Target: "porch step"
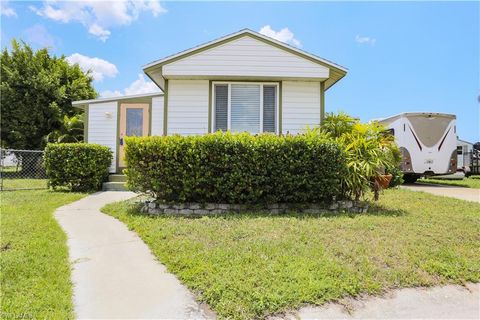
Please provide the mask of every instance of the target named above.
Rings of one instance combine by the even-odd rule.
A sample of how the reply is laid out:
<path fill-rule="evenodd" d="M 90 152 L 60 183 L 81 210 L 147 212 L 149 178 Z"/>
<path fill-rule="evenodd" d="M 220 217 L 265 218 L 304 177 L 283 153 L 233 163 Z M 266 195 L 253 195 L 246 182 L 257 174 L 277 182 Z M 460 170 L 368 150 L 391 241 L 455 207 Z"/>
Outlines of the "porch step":
<path fill-rule="evenodd" d="M 122 174 L 110 174 L 109 177 L 109 182 L 126 182 L 126 176 Z"/>
<path fill-rule="evenodd" d="M 103 182 L 102 189 L 104 191 L 125 191 L 127 190 L 125 184 L 125 182 L 105 182 L 104 184 Z"/>

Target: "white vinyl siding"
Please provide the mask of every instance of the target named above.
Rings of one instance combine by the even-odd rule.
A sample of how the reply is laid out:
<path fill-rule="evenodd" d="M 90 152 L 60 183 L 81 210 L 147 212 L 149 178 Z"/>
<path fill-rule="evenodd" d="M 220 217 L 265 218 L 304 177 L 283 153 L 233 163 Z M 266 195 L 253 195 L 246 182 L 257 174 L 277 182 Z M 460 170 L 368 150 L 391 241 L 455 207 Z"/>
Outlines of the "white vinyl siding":
<path fill-rule="evenodd" d="M 156 136 L 163 135 L 164 125 L 163 127 L 164 121 L 164 98 L 165 97 L 162 96 L 158 97 L 154 97 L 152 98 L 151 127 L 151 134 L 152 136 Z"/>
<path fill-rule="evenodd" d="M 168 119 L 167 128 L 168 134 L 195 135 L 208 133 L 208 131 L 209 80 L 170 80 L 168 83 Z"/>
<path fill-rule="evenodd" d="M 109 171 L 114 173 L 116 169 L 117 123 L 117 101 L 111 102 L 90 104 L 88 107 L 88 143 L 95 143 L 109 147 L 113 154 L 113 159 Z"/>
<path fill-rule="evenodd" d="M 245 36 L 238 39 L 165 65 L 162 68 L 163 76 L 173 78 L 176 76 L 215 76 L 219 77 L 223 76 L 232 78 L 237 77 L 249 77 L 253 76 L 261 77 L 302 78 L 315 78 L 322 79 L 330 77 L 328 68 L 286 51 L 248 36 Z"/>
<path fill-rule="evenodd" d="M 283 122 L 282 129 L 283 133 L 297 134 L 305 130 L 308 124 L 311 128 L 320 124 L 320 82 L 290 81 L 284 81 L 282 84 L 283 89 L 282 96 L 282 116 Z"/>

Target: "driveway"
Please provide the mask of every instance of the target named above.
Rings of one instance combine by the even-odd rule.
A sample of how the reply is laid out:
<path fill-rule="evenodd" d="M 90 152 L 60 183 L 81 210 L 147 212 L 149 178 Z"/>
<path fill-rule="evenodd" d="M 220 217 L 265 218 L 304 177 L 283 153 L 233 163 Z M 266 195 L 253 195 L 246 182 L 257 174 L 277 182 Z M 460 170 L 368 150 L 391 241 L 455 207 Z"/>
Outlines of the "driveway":
<path fill-rule="evenodd" d="M 58 209 L 55 215 L 60 224 L 67 234 L 70 260 L 73 266 L 72 279 L 74 286 L 74 309 L 77 319 L 112 319 L 125 318 L 148 319 L 203 319 L 207 317 L 206 313 L 195 300 L 193 295 L 184 287 L 176 277 L 168 272 L 165 267 L 156 260 L 144 242 L 134 233 L 128 230 L 124 224 L 114 218 L 100 212 L 100 208 L 106 204 L 134 197 L 136 194 L 129 192 L 100 192 Z"/>
<path fill-rule="evenodd" d="M 455 198 L 468 201 L 479 202 L 480 204 L 480 189 L 476 189 L 463 187 L 450 186 L 446 186 L 430 184 L 421 184 L 418 183 L 414 184 L 407 184 L 400 186 L 403 188 L 415 191 L 421 191 L 429 193 L 440 196 L 452 197 Z"/>
<path fill-rule="evenodd" d="M 411 288 L 395 290 L 390 292 L 385 297 L 368 297 L 364 299 L 351 299 L 343 300 L 342 303 L 333 303 L 318 307 L 308 307 L 302 308 L 294 318 L 307 319 L 480 319 L 480 284 L 476 284 L 468 284 L 464 287 L 460 286 L 450 285 L 442 287 L 424 288 Z"/>

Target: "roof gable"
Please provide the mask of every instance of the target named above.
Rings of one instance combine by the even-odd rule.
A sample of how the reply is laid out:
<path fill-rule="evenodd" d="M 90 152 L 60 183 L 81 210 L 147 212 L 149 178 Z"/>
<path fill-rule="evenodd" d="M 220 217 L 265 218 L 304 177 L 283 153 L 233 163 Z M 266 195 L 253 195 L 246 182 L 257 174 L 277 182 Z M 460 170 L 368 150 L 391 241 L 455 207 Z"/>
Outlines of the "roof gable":
<path fill-rule="evenodd" d="M 308 78 L 324 80 L 329 77 L 329 68 L 299 56 L 276 47 L 254 38 L 249 35 L 245 35 L 236 39 L 208 49 L 179 57 L 179 59 L 172 62 L 167 62 L 163 65 L 162 74 L 166 78 L 184 75 L 195 76 L 212 76 L 253 77 L 257 76 L 287 78 Z"/>
<path fill-rule="evenodd" d="M 163 82 L 162 67 L 168 64 L 172 64 L 175 62 L 200 53 L 226 44 L 247 36 L 261 42 L 310 61 L 318 65 L 326 67 L 330 70 L 330 76 L 326 81 L 326 89 L 346 75 L 347 69 L 332 62 L 309 53 L 302 50 L 263 35 L 248 29 L 244 29 L 236 33 L 231 34 L 221 38 L 175 54 L 153 62 L 144 66 L 143 71 L 163 89 Z"/>

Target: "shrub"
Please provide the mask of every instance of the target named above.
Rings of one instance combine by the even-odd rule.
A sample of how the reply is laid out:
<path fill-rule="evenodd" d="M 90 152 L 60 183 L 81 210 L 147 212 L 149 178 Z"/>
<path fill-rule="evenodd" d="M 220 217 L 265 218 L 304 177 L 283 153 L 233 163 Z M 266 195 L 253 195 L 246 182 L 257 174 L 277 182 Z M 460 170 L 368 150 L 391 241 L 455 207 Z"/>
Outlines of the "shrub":
<path fill-rule="evenodd" d="M 219 132 L 202 136 L 131 137 L 126 140 L 127 184 L 131 190 L 148 193 L 160 201 L 169 202 L 198 202 L 263 204 L 268 203 L 311 203 L 331 200 L 335 196 L 339 196 L 341 192 L 341 183 L 340 178 L 345 172 L 346 168 L 344 154 L 337 143 L 313 135 L 279 136 L 268 134 L 253 136 L 247 133 L 236 134 Z"/>
<path fill-rule="evenodd" d="M 108 175 L 108 169 L 111 164 L 112 158 L 112 154 L 109 148 L 101 145 L 80 143 L 54 144 L 49 143 L 46 148 L 44 156 L 46 171 L 50 186 L 54 188 L 59 187 L 65 187 L 73 191 L 90 191 L 99 190 L 102 183 Z"/>
<path fill-rule="evenodd" d="M 336 114 L 328 113 L 322 126 L 314 131 L 319 135 L 325 135 L 334 139 L 343 146 L 346 153 L 348 171 L 343 180 L 343 184 L 345 195 L 358 199 L 366 194 L 369 190 L 373 190 L 375 195 L 375 200 L 378 200 L 379 190 L 379 186 L 374 182 L 376 178 L 385 173 L 392 172 L 398 167 L 400 160 L 400 153 L 393 136 L 387 133 L 384 127 L 376 122 L 366 124 L 343 113 Z M 394 176 L 395 180 L 394 183 L 398 183 L 398 177 Z M 394 172 L 398 175 L 398 170 Z"/>

